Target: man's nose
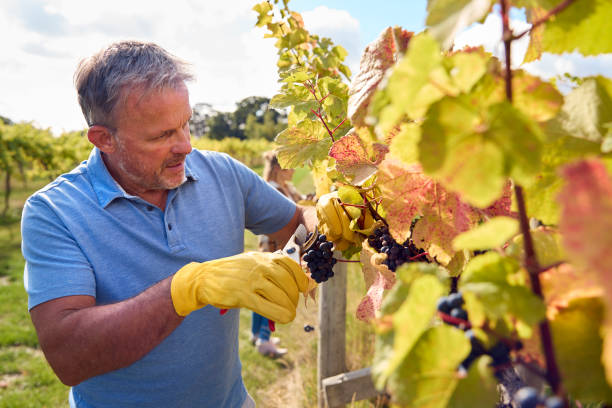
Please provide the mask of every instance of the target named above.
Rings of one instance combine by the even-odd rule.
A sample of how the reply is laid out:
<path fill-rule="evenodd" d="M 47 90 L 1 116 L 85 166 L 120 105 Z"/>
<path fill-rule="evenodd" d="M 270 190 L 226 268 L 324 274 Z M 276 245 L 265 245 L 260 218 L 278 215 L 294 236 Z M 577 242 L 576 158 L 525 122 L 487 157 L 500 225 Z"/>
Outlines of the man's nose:
<path fill-rule="evenodd" d="M 177 132 L 177 140 L 172 149 L 172 153 L 177 154 L 183 154 L 185 155 L 191 152 L 192 148 L 190 138 L 191 140 L 190 134 L 189 127 L 186 127 Z"/>

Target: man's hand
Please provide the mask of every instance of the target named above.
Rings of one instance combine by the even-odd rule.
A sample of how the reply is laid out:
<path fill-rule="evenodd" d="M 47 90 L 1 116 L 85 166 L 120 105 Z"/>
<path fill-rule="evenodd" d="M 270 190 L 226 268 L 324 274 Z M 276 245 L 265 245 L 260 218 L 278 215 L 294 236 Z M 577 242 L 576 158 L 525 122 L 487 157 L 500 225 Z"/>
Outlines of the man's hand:
<path fill-rule="evenodd" d="M 171 288 L 172 301 L 177 313 L 182 316 L 209 304 L 222 309 L 245 307 L 272 320 L 282 323 L 287 323 L 294 320 L 300 291 L 304 294 L 308 288 L 308 278 L 297 263 L 290 258 L 279 253 L 247 252 L 237 255 L 201 263 L 192 262 L 177 271 L 172 279 Z"/>
<path fill-rule="evenodd" d="M 346 250 L 350 245 L 360 244 L 363 238 L 356 230 L 360 230 L 356 223 L 351 217 L 342 205 L 337 192 L 334 192 L 323 195 L 319 199 L 316 206 L 317 216 L 319 223 L 319 230 L 326 235 L 327 240 L 334 242 L 336 250 Z M 372 217 L 366 210 L 364 221 L 364 229 L 371 227 L 373 223 Z M 353 227 L 350 226 L 353 221 Z"/>

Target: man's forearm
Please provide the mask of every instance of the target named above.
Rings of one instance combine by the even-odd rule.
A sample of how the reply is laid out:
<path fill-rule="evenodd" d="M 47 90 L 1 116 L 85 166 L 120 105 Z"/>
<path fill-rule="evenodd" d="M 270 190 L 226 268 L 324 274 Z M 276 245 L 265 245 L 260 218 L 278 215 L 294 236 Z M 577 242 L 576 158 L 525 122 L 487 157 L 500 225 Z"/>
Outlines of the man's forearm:
<path fill-rule="evenodd" d="M 170 286 L 171 278 L 167 278 L 134 297 L 114 304 L 98 306 L 88 303 L 93 302 L 93 298 L 86 296 L 74 296 L 57 299 L 35 307 L 31 312 L 33 321 L 37 329 L 42 348 L 50 364 L 60 379 L 67 385 L 75 385 L 89 378 L 130 365 L 141 358 L 156 346 L 174 330 L 182 322 L 182 317 L 176 314 L 170 295 Z"/>

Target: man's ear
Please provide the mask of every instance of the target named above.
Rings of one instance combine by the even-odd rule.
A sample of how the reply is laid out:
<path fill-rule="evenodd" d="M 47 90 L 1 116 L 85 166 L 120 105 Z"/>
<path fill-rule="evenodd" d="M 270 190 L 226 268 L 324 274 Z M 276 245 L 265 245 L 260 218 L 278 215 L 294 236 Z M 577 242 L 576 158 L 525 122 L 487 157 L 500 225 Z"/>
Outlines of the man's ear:
<path fill-rule="evenodd" d="M 87 136 L 89 141 L 94 145 L 101 151 L 105 153 L 113 153 L 115 150 L 115 140 L 109 129 L 107 127 L 99 125 L 93 125 L 88 129 Z"/>

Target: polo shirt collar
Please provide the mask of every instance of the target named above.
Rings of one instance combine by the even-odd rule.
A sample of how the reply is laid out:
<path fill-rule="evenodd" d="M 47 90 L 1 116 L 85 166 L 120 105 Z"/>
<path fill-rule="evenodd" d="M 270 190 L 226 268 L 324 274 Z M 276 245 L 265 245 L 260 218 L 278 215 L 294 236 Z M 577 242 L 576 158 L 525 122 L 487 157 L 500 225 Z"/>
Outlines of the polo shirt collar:
<path fill-rule="evenodd" d="M 127 193 L 111 175 L 106 166 L 102 158 L 100 150 L 95 146 L 91 152 L 87 161 L 87 168 L 94 192 L 95 192 L 100 205 L 104 208 L 110 204 L 115 198 L 137 199 L 138 197 Z M 185 174 L 188 181 L 197 181 L 198 177 L 194 174 L 186 159 L 185 164 Z"/>

